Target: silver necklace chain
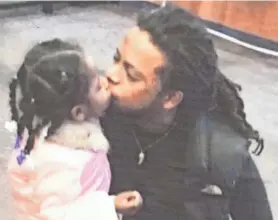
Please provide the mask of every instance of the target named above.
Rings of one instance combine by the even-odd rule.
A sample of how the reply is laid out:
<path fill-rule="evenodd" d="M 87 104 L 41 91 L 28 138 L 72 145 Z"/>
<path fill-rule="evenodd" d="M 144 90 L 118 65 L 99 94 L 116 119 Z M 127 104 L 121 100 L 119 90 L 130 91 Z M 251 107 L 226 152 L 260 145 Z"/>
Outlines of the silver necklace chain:
<path fill-rule="evenodd" d="M 138 147 L 140 151 L 138 155 L 138 165 L 140 165 L 144 162 L 146 153 L 146 151 L 152 148 L 158 144 L 161 141 L 168 136 L 176 125 L 178 123 L 174 122 L 171 127 L 171 128 L 166 131 L 163 135 L 150 144 L 148 144 L 144 149 L 142 146 L 138 138 L 134 129 L 132 129 L 132 133 Z"/>

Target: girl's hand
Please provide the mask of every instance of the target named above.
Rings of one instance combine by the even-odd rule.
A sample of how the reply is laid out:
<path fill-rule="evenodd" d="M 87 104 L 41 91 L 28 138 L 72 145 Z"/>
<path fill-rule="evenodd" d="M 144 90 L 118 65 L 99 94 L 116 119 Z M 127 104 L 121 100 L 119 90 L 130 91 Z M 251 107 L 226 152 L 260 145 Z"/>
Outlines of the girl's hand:
<path fill-rule="evenodd" d="M 115 200 L 115 206 L 116 210 L 119 214 L 126 215 L 134 215 L 141 207 L 143 203 L 142 197 L 141 196 L 139 192 L 135 191 L 127 191 L 116 195 Z"/>

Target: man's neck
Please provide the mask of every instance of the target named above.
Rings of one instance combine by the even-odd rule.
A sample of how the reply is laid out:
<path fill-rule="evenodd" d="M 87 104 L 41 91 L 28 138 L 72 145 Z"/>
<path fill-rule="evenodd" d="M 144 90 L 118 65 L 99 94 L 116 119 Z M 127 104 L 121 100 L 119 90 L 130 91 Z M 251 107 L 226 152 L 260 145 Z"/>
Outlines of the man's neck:
<path fill-rule="evenodd" d="M 177 109 L 172 109 L 174 110 L 166 111 L 156 112 L 153 114 L 149 114 L 137 120 L 137 125 L 143 130 L 148 132 L 157 133 L 163 133 L 173 124 L 176 114 Z"/>

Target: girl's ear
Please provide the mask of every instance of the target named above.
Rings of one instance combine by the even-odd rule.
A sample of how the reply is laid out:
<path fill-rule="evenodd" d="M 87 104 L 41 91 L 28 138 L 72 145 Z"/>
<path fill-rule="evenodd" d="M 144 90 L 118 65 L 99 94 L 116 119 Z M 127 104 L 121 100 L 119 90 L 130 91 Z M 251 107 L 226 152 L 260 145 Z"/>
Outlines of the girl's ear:
<path fill-rule="evenodd" d="M 86 120 L 88 115 L 88 110 L 87 106 L 86 106 L 82 104 L 78 105 L 77 105 L 73 107 L 71 111 L 71 115 L 73 119 L 74 120 L 80 122 L 82 122 Z"/>

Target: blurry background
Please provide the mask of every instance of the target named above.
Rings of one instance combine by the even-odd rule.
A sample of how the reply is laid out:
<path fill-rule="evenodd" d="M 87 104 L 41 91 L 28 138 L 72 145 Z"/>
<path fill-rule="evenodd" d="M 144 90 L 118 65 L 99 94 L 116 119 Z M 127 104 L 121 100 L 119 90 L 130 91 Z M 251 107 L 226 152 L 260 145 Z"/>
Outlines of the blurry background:
<path fill-rule="evenodd" d="M 94 57 L 96 63 L 100 68 L 107 69 L 111 63 L 114 51 L 119 41 L 127 29 L 133 26 L 138 10 L 148 10 L 151 6 L 143 3 L 143 8 L 139 9 L 142 4 L 123 2 L 119 4 L 115 3 L 96 3 L 86 3 L 76 6 L 63 3 L 55 4 L 53 15 L 48 15 L 42 12 L 40 4 L 34 4 L 20 5 L 16 7 L 0 7 L 0 95 L 1 99 L 0 122 L 0 141 L 2 145 L 0 149 L 0 186 L 2 193 L 0 200 L 0 215 L 2 220 L 14 220 L 8 194 L 8 184 L 6 176 L 7 161 L 15 138 L 4 128 L 4 122 L 9 119 L 8 94 L 8 83 L 21 63 L 25 53 L 31 46 L 37 42 L 55 37 L 76 39 L 84 46 L 86 51 Z M 213 37 L 219 56 L 219 63 L 223 72 L 228 76 L 243 86 L 242 94 L 246 103 L 247 118 L 261 133 L 265 137 L 266 145 L 263 154 L 255 159 L 264 180 L 275 219 L 278 220 L 278 166 L 277 162 L 278 154 L 278 58 L 257 53 L 218 38 Z"/>

